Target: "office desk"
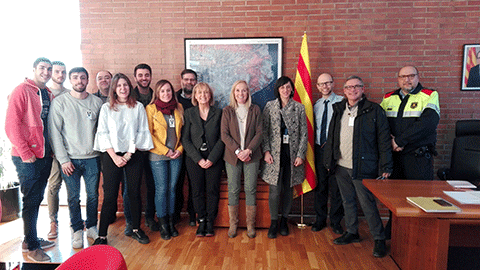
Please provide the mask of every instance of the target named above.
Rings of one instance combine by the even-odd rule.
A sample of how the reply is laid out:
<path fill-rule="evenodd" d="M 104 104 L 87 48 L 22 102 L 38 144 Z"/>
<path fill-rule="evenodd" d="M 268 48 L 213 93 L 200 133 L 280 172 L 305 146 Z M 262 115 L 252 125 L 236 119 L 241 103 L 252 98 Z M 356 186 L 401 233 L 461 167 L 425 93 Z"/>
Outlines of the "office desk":
<path fill-rule="evenodd" d="M 365 179 L 363 183 L 381 202 L 391 210 L 393 214 L 392 225 L 391 256 L 402 269 L 447 269 L 448 250 L 449 246 L 458 247 L 480 247 L 480 205 L 462 205 L 442 192 L 454 189 L 446 181 L 385 180 Z M 433 197 L 441 197 L 453 203 L 463 210 L 459 213 L 427 213 L 407 202 L 406 197 L 418 197 L 416 196 Z"/>

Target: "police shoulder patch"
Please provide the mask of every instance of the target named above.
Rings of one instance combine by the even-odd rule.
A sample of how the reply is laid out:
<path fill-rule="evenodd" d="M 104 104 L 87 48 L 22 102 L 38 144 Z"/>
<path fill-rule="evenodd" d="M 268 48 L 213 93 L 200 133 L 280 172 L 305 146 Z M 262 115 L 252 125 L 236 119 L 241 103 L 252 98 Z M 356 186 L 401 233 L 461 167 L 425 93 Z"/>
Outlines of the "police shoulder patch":
<path fill-rule="evenodd" d="M 411 103 L 411 104 L 410 108 L 414 109 L 418 106 L 418 102 L 415 102 Z"/>
<path fill-rule="evenodd" d="M 426 89 L 422 89 L 421 92 L 427 95 L 431 95 L 434 91 L 435 90 Z"/>

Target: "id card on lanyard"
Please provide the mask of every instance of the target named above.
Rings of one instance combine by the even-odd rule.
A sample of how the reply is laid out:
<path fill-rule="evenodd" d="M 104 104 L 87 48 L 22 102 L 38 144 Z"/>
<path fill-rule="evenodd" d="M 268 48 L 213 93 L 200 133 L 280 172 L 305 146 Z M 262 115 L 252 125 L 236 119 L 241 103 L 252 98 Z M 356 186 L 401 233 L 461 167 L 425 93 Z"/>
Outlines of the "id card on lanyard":
<path fill-rule="evenodd" d="M 289 129 L 285 128 L 285 131 L 283 135 L 283 141 L 282 139 L 283 144 L 289 144 L 289 139 L 288 130 Z"/>
<path fill-rule="evenodd" d="M 175 126 L 175 119 L 171 114 L 168 120 L 169 124 L 170 129 L 171 128 L 174 128 Z"/>

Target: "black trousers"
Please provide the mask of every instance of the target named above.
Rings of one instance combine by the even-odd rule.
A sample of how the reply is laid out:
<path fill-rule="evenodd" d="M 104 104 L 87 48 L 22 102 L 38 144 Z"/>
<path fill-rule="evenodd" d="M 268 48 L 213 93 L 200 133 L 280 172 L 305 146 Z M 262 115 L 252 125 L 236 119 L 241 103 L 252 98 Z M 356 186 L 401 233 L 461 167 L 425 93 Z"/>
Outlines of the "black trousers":
<path fill-rule="evenodd" d="M 132 155 L 131 160 L 123 167 L 118 168 L 107 152 L 104 152 L 101 156 L 102 161 L 103 185 L 104 197 L 100 217 L 99 232 L 99 236 L 106 236 L 110 222 L 115 219 L 117 208 L 117 202 L 119 187 L 125 175 L 127 194 L 129 200 L 132 219 L 132 223 L 133 229 L 140 229 L 141 207 L 140 187 L 143 169 L 142 162 L 142 154 L 138 152 Z M 116 153 L 122 155 L 125 153 Z"/>
<path fill-rule="evenodd" d="M 185 152 L 182 156 L 183 160 L 176 188 L 175 211 L 175 218 L 180 218 L 180 214 L 183 207 L 184 201 L 185 200 L 183 192 L 185 177 L 186 176 L 188 180 L 188 192 L 187 211 L 189 214 L 191 219 L 195 217 L 195 211 L 193 206 L 192 193 L 191 181 L 186 168 L 186 156 Z"/>
<path fill-rule="evenodd" d="M 394 167 L 390 179 L 423 180 L 434 180 L 433 156 L 430 153 L 428 156 L 424 155 L 421 156 L 417 155 L 413 152 L 407 153 L 405 154 L 401 152 L 393 152 L 393 157 Z"/>
<path fill-rule="evenodd" d="M 317 178 L 317 185 L 314 191 L 314 208 L 316 215 L 316 224 L 326 224 L 328 212 L 327 206 L 329 190 L 330 192 L 330 224 L 339 224 L 343 218 L 344 212 L 342 203 L 342 199 L 335 175 L 330 175 L 323 164 L 323 149 L 319 145 L 315 144 L 315 166 Z"/>
<path fill-rule="evenodd" d="M 223 165 L 223 160 L 220 160 L 215 163 L 208 169 L 203 169 L 189 157 L 187 155 L 186 161 L 186 165 L 190 178 L 192 190 L 193 204 L 199 220 L 205 218 L 209 220 L 214 221 L 217 215 L 220 189 L 220 181 Z"/>

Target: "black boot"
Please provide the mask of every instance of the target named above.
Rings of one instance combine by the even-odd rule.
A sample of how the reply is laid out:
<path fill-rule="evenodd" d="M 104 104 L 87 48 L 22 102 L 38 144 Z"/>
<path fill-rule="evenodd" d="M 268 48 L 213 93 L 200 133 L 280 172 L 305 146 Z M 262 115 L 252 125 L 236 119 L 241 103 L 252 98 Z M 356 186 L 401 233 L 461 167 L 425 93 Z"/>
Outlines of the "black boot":
<path fill-rule="evenodd" d="M 278 224 L 277 226 L 278 221 L 276 220 L 271 220 L 271 224 L 269 229 L 268 232 L 268 238 L 269 238 L 273 239 L 277 237 Z"/>
<path fill-rule="evenodd" d="M 202 218 L 198 220 L 198 224 L 199 222 L 198 228 L 196 232 L 196 236 L 198 237 L 202 237 L 206 235 L 206 220 L 203 218 Z"/>
<path fill-rule="evenodd" d="M 160 228 L 160 233 L 161 237 L 163 240 L 167 240 L 171 239 L 170 231 L 169 226 L 167 222 L 166 217 L 162 217 L 164 218 L 159 218 Z"/>
<path fill-rule="evenodd" d="M 174 226 L 174 218 L 167 216 L 169 223 L 168 221 L 169 227 L 169 231 L 171 236 L 173 237 L 177 237 L 179 234 L 175 227 Z"/>
<path fill-rule="evenodd" d="M 208 219 L 207 218 L 206 225 L 206 235 L 204 236 L 210 237 L 214 236 L 214 234 L 213 221 Z"/>
<path fill-rule="evenodd" d="M 282 216 L 280 220 L 280 228 L 279 232 L 282 236 L 286 236 L 289 235 L 289 231 L 287 222 L 287 218 L 286 218 Z"/>

